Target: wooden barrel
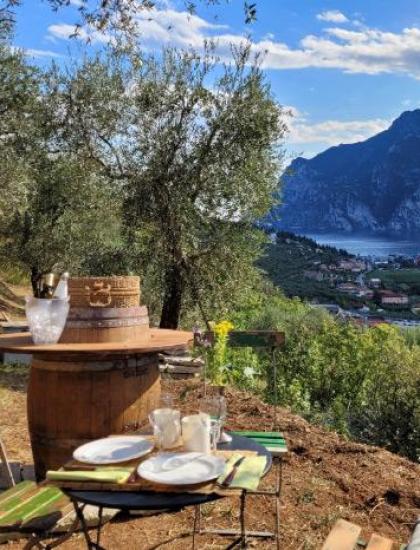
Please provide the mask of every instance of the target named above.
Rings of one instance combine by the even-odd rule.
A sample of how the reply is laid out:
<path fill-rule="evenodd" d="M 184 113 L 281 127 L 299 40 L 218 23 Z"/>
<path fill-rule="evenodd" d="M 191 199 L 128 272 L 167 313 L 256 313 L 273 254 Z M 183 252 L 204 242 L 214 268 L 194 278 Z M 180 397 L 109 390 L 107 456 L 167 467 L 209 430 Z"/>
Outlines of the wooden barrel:
<path fill-rule="evenodd" d="M 61 355 L 36 356 L 33 360 L 28 391 L 28 421 L 37 480 L 43 479 L 47 470 L 58 468 L 71 458 L 73 451 L 80 445 L 88 441 L 124 431 L 124 426 L 133 422 L 146 423 L 150 411 L 157 407 L 160 395 L 160 378 L 157 353 L 130 357 L 114 355 L 103 360 L 99 357 L 87 358 Z"/>
<path fill-rule="evenodd" d="M 67 321 L 61 338 L 59 343 L 94 343 L 135 341 L 139 343 L 146 342 L 149 338 L 149 320 L 147 307 L 143 306 L 126 308 L 77 308 L 71 307 Z"/>
<path fill-rule="evenodd" d="M 95 343 L 135 341 L 140 342 L 146 342 L 149 337 L 149 321 L 147 307 L 139 306 L 140 300 L 140 277 L 90 277 L 86 278 L 73 278 L 69 280 L 70 310 L 66 325 L 59 343 Z"/>
<path fill-rule="evenodd" d="M 74 449 L 86 441 L 122 432 L 125 424 L 132 420 L 139 422 L 147 421 L 148 413 L 157 405 L 160 393 L 160 379 L 157 354 L 148 354 L 138 357 L 134 354 L 122 355 L 117 351 L 110 355 L 98 353 L 91 356 L 65 354 L 72 344 L 147 343 L 150 337 L 147 307 L 140 307 L 140 279 L 136 277 L 88 277 L 69 279 L 70 311 L 60 343 L 67 345 L 60 354 L 38 355 L 33 359 L 28 392 L 28 419 L 37 478 L 42 479 L 47 469 L 57 468 L 70 459 Z"/>

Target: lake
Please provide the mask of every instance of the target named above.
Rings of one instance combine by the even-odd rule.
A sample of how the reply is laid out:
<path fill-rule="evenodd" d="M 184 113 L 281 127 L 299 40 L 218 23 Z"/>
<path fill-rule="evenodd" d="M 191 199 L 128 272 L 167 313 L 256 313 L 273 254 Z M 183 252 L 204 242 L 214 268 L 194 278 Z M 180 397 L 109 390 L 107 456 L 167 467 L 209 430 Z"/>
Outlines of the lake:
<path fill-rule="evenodd" d="M 379 258 L 385 258 L 391 255 L 405 255 L 414 257 L 420 254 L 420 240 L 399 240 L 383 237 L 371 237 L 354 235 L 332 234 L 306 234 L 306 236 L 323 245 L 329 245 L 339 249 L 344 249 L 352 254 L 364 256 L 371 256 Z"/>

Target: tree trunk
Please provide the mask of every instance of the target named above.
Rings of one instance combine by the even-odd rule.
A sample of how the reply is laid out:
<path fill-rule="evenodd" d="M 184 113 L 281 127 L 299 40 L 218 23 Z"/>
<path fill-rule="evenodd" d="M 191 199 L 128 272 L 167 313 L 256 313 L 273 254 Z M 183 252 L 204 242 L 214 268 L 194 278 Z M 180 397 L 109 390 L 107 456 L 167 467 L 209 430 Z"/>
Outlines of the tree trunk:
<path fill-rule="evenodd" d="M 34 297 L 38 298 L 40 297 L 39 292 L 40 288 L 39 287 L 39 283 L 42 276 L 42 274 L 38 268 L 38 267 L 33 266 L 31 269 L 31 284 L 33 292 Z"/>
<path fill-rule="evenodd" d="M 174 265 L 168 269 L 166 276 L 166 285 L 163 304 L 160 324 L 160 328 L 173 329 L 177 329 L 179 324 L 182 302 L 182 296 L 184 288 L 184 279 L 182 269 L 179 265 Z"/>

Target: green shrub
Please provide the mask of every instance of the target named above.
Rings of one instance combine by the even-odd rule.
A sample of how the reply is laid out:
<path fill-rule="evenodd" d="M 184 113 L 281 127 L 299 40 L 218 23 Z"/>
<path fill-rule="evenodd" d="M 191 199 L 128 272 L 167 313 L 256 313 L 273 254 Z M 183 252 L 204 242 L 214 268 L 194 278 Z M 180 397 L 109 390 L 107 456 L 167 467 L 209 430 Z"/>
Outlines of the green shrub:
<path fill-rule="evenodd" d="M 298 300 L 288 300 L 276 292 L 255 296 L 246 296 L 233 317 L 235 323 L 241 324 L 240 329 L 276 329 L 285 331 L 286 341 L 284 348 L 274 356 L 278 370 L 277 385 L 278 402 L 313 421 L 319 422 L 348 436 L 368 443 L 380 445 L 415 460 L 420 457 L 420 347 L 417 342 L 417 333 L 408 337 L 406 332 L 385 324 L 370 328 L 362 328 L 351 323 L 333 318 L 324 311 L 313 308 Z M 267 400 L 273 401 L 272 369 L 266 355 L 253 353 L 247 357 L 229 359 L 236 364 L 230 381 L 247 385 L 240 376 L 248 361 L 256 375 L 252 381 L 255 390 L 261 391 L 261 383 L 257 383 L 258 374 L 263 375 L 266 381 L 264 394 Z"/>

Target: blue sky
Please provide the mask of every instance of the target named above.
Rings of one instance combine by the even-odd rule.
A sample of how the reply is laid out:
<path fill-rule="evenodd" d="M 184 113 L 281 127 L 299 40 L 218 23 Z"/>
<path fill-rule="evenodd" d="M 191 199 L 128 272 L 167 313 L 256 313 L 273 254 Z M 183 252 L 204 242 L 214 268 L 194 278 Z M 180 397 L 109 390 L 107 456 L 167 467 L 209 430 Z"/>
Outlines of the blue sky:
<path fill-rule="evenodd" d="M 146 47 L 159 48 L 162 44 L 199 48 L 204 38 L 217 38 L 221 54 L 227 54 L 230 43 L 239 43 L 247 33 L 251 33 L 255 49 L 265 52 L 264 67 L 276 98 L 282 104 L 290 108 L 294 116 L 289 119 L 290 132 L 286 142 L 291 155 L 302 154 L 309 157 L 332 145 L 358 141 L 385 129 L 402 111 L 420 107 L 420 5 L 418 0 L 294 0 L 257 0 L 258 21 L 250 26 L 244 25 L 243 0 L 237 0 L 215 7 L 200 5 L 194 17 L 187 14 L 181 0 L 161 0 L 158 9 L 140 18 L 138 22 Z M 45 65 L 53 59 L 65 64 L 71 50 L 76 56 L 80 48 L 69 36 L 77 16 L 76 5 L 81 0 L 71 0 L 75 7 L 54 13 L 42 0 L 24 0 L 23 7 L 18 10 L 15 44 L 23 48 L 39 63 Z M 92 47 L 98 47 L 105 38 L 94 34 Z"/>

